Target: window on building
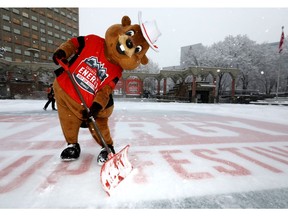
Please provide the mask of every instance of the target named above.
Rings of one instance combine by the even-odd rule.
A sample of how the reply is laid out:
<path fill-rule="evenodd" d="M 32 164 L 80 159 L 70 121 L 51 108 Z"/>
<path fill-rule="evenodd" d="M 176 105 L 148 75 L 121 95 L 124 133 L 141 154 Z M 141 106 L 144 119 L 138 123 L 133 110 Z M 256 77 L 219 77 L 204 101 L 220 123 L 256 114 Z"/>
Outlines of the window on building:
<path fill-rule="evenodd" d="M 44 15 L 45 15 L 45 8 L 40 8 L 38 11 L 39 14 Z"/>
<path fill-rule="evenodd" d="M 29 18 L 29 17 L 28 13 L 27 13 L 23 11 L 22 14 L 23 17 Z"/>
<path fill-rule="evenodd" d="M 32 29 L 37 31 L 38 29 L 38 27 L 34 25 L 31 26 Z"/>
<path fill-rule="evenodd" d="M 38 21 L 38 18 L 37 17 L 32 15 L 31 18 L 32 20 L 37 21 Z"/>
<path fill-rule="evenodd" d="M 29 23 L 28 23 L 24 21 L 23 21 L 22 25 L 25 27 L 29 28 L 30 27 Z"/>
<path fill-rule="evenodd" d="M 21 23 L 21 21 L 19 19 L 15 18 L 12 19 L 12 20 L 14 24 L 20 25 Z"/>
<path fill-rule="evenodd" d="M 30 56 L 30 52 L 26 50 L 24 51 L 24 55 L 29 56 Z"/>
<path fill-rule="evenodd" d="M 33 34 L 32 33 L 32 38 L 36 40 L 38 40 L 39 37 L 37 36 L 39 35 Z"/>
<path fill-rule="evenodd" d="M 28 41 L 28 40 L 24 38 L 23 45 L 27 47 L 30 47 L 30 41 Z"/>
<path fill-rule="evenodd" d="M 19 10 L 14 8 L 13 10 L 12 8 L 12 12 L 18 14 L 20 14 Z"/>
<path fill-rule="evenodd" d="M 11 42 L 12 39 L 11 38 L 10 33 L 7 33 L 10 35 L 5 35 L 5 32 L 3 32 L 2 40 L 5 42 Z"/>
<path fill-rule="evenodd" d="M 2 19 L 8 21 L 10 21 L 10 17 L 6 15 L 2 15 Z"/>
<path fill-rule="evenodd" d="M 11 57 L 5 56 L 5 60 L 10 61 L 12 61 L 12 58 Z"/>
<path fill-rule="evenodd" d="M 11 28 L 9 26 L 3 25 L 3 30 L 7 31 L 11 31 Z"/>
<path fill-rule="evenodd" d="M 9 46 L 5 46 L 6 52 L 12 52 L 12 48 Z"/>
<path fill-rule="evenodd" d="M 50 53 L 55 51 L 55 49 L 53 47 L 52 49 L 50 45 L 48 48 L 47 46 L 47 51 L 50 52 Z"/>
<path fill-rule="evenodd" d="M 13 32 L 16 34 L 21 34 L 21 31 L 18 29 L 14 28 Z"/>
<path fill-rule="evenodd" d="M 22 59 L 16 57 L 15 60 L 15 62 L 22 62 Z"/>
<path fill-rule="evenodd" d="M 22 45 L 22 43 L 19 37 L 15 36 L 14 39 L 14 43 L 20 45 Z"/>
<path fill-rule="evenodd" d="M 19 54 L 23 53 L 22 52 L 20 48 L 15 48 L 15 53 Z"/>
<path fill-rule="evenodd" d="M 52 14 L 48 13 L 46 15 L 47 17 L 52 19 L 53 18 Z"/>
<path fill-rule="evenodd" d="M 23 31 L 23 36 L 28 37 L 30 37 L 30 33 L 27 31 Z"/>

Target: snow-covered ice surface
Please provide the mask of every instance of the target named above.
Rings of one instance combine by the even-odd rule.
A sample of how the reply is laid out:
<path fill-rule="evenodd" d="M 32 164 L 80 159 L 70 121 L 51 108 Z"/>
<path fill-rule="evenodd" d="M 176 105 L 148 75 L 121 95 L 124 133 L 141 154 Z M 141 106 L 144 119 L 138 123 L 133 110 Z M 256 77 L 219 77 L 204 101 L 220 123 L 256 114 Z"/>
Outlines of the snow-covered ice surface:
<path fill-rule="evenodd" d="M 100 148 L 91 137 L 87 129 L 80 129 L 79 140 L 82 150 L 80 158 L 72 162 L 61 162 L 59 156 L 65 145 L 57 114 L 49 107 L 47 111 L 42 110 L 46 100 L 0 100 L 0 209 L 12 208 L 45 209 L 79 208 L 83 209 L 148 208 L 152 209 L 159 208 L 220 209 L 258 208 L 287 209 L 288 202 L 288 106 L 275 106 L 220 104 L 167 103 L 147 102 L 139 100 L 131 101 L 116 100 L 114 113 L 109 121 L 117 152 L 130 143 L 129 158 L 134 167 L 132 173 L 115 189 L 109 198 L 101 187 L 99 174 L 100 168 L 95 161 Z"/>

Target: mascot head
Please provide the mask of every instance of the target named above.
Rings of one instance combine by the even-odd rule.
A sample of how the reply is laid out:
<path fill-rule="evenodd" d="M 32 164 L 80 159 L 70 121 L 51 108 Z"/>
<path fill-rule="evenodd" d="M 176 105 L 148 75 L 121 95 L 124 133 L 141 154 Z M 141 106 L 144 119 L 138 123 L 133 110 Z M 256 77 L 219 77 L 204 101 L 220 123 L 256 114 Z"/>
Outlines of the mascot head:
<path fill-rule="evenodd" d="M 158 38 L 161 34 L 158 29 L 155 21 L 142 23 L 141 17 L 141 13 L 140 11 L 138 16 L 139 20 L 139 24 L 131 25 L 131 19 L 127 16 L 123 16 L 121 24 L 116 24 L 109 27 L 106 32 L 105 37 L 105 54 L 108 60 L 115 64 L 119 65 L 125 70 L 133 70 L 141 64 L 145 65 L 149 62 L 146 54 L 150 46 L 153 50 L 158 51 L 158 47 L 154 44 Z"/>

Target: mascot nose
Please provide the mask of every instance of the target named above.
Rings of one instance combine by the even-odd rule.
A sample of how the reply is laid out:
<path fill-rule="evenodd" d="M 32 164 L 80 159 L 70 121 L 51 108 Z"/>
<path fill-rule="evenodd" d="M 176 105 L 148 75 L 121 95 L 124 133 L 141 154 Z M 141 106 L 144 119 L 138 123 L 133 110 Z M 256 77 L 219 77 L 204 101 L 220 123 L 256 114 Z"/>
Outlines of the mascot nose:
<path fill-rule="evenodd" d="M 126 40 L 126 45 L 129 49 L 133 48 L 133 44 L 131 40 L 129 39 Z"/>

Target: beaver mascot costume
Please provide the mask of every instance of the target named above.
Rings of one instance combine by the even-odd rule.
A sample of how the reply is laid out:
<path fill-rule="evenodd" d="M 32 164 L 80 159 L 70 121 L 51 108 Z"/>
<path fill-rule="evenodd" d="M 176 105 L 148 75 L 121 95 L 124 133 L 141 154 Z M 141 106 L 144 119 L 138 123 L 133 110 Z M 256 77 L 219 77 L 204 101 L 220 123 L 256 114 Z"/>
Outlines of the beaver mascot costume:
<path fill-rule="evenodd" d="M 55 70 L 56 78 L 53 85 L 54 87 L 59 119 L 64 136 L 68 146 L 61 152 L 61 160 L 68 161 L 75 160 L 80 157 L 81 149 L 78 140 L 78 134 L 81 127 L 88 127 L 93 137 L 102 148 L 97 158 L 98 165 L 102 165 L 108 158 L 108 154 L 101 141 L 88 119 L 93 116 L 105 141 L 113 154 L 115 154 L 115 152 L 108 124 L 108 120 L 113 111 L 114 105 L 112 94 L 115 87 L 122 74 L 122 70 L 132 70 L 136 68 L 141 64 L 145 65 L 149 62 L 146 53 L 150 46 L 153 50 L 158 51 L 158 47 L 154 44 L 161 34 L 158 29 L 155 21 L 151 21 L 142 23 L 141 18 L 141 11 L 138 15 L 139 20 L 139 24 L 131 25 L 131 19 L 127 16 L 123 16 L 121 24 L 115 24 L 109 27 L 105 34 L 105 39 L 95 35 L 80 36 L 72 38 L 58 47 L 53 55 L 53 62 L 58 65 L 58 60 L 60 60 L 68 65 L 73 77 L 89 109 L 89 113 L 85 110 L 69 77 L 62 67 Z"/>

